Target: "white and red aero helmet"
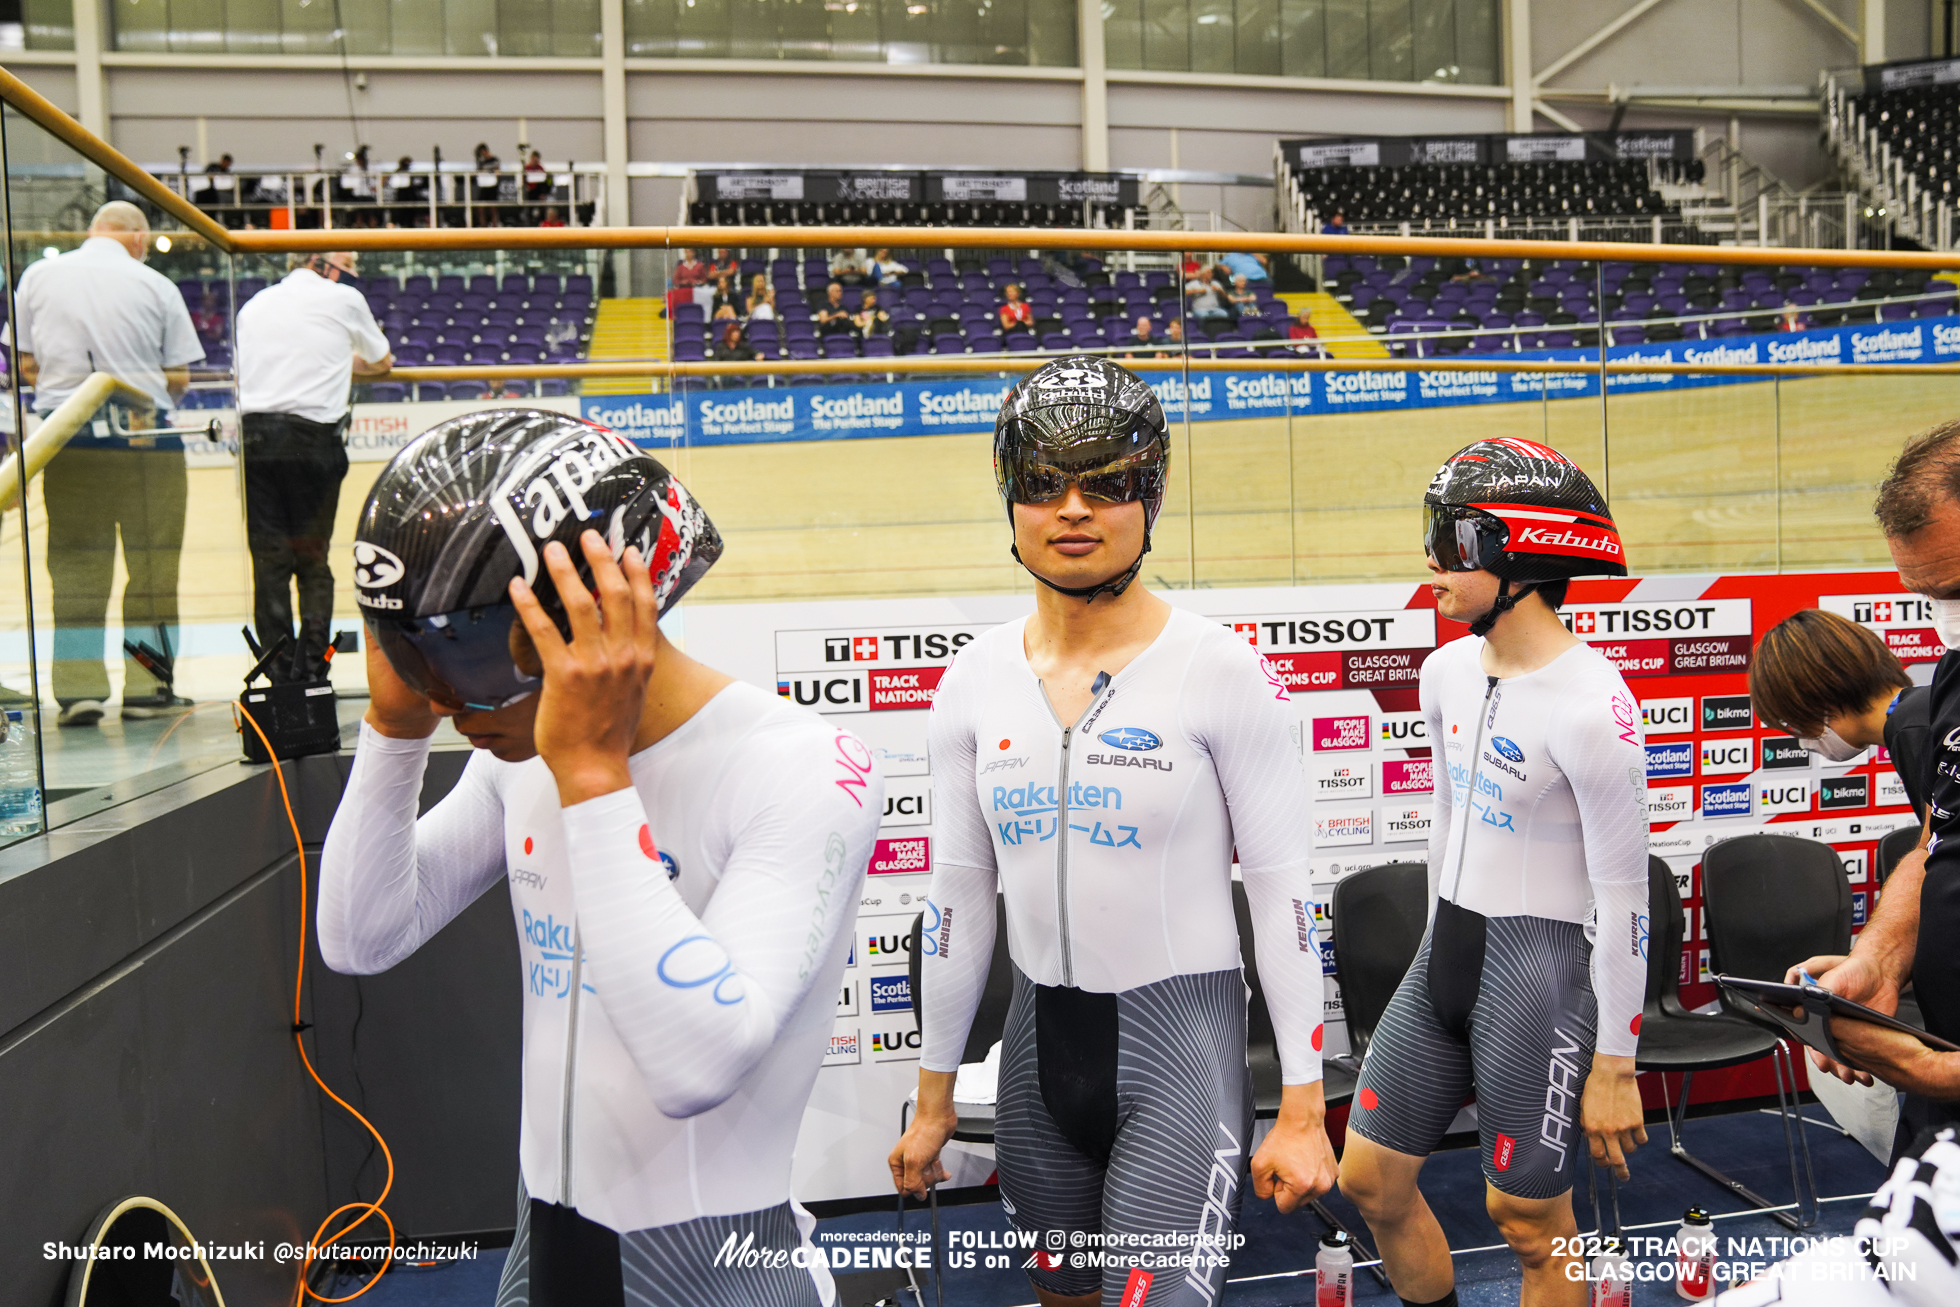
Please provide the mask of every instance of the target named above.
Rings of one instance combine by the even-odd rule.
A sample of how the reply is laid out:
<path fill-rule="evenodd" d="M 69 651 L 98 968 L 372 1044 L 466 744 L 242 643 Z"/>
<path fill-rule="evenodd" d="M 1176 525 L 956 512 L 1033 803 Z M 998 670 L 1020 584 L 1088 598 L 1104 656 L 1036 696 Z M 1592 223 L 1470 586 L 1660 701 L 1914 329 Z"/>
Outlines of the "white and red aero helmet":
<path fill-rule="evenodd" d="M 1604 498 L 1581 468 L 1553 448 L 1521 438 L 1479 440 L 1452 455 L 1435 474 L 1425 494 L 1426 519 L 1425 548 L 1446 571 L 1486 570 L 1504 579 L 1521 582 L 1550 581 L 1590 575 L 1627 575 L 1623 544 Z"/>

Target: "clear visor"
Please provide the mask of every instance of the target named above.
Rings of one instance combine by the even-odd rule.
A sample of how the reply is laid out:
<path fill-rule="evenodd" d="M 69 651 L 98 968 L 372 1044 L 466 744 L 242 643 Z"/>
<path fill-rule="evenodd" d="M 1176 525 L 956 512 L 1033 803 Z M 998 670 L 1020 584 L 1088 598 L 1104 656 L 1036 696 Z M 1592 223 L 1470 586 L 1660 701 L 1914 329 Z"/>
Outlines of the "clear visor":
<path fill-rule="evenodd" d="M 541 688 L 541 678 L 526 673 L 516 665 L 512 640 L 517 621 L 514 605 L 505 603 L 416 619 L 380 619 L 371 623 L 374 637 L 395 671 L 412 690 L 451 711 L 491 711 L 521 700 Z"/>

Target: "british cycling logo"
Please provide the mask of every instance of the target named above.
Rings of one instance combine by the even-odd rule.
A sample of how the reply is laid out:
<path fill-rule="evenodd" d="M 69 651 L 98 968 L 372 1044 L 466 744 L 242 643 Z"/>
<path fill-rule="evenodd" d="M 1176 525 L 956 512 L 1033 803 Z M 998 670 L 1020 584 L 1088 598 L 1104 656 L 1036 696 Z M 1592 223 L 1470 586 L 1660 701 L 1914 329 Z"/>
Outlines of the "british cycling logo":
<path fill-rule="evenodd" d="M 1505 758 L 1518 764 L 1526 760 L 1522 750 L 1512 741 L 1506 737 L 1498 736 L 1493 736 L 1491 740 L 1493 748 Z"/>
<path fill-rule="evenodd" d="M 1122 727 L 1104 732 L 1098 737 L 1103 743 L 1112 747 L 1135 752 L 1153 751 L 1161 747 L 1163 741 L 1155 734 L 1142 728 Z"/>

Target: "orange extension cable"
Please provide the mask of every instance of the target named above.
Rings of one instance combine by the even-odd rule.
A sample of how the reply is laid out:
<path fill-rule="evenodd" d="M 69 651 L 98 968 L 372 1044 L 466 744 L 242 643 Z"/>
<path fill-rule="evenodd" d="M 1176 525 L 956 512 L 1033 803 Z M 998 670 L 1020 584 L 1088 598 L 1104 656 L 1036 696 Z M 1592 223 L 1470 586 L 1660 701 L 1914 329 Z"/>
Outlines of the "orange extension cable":
<path fill-rule="evenodd" d="M 391 1264 L 398 1235 L 382 1206 L 392 1188 L 394 1173 L 392 1154 L 379 1130 L 360 1112 L 329 1088 L 312 1064 L 302 1035 L 308 1024 L 302 1020 L 302 994 L 308 943 L 308 883 L 304 845 L 281 766 L 264 731 L 241 702 L 235 708 L 258 736 L 272 762 L 285 811 L 295 839 L 300 881 L 300 938 L 294 990 L 293 1035 L 302 1064 L 320 1090 L 368 1130 L 380 1148 L 386 1162 L 387 1176 L 382 1192 L 375 1200 L 350 1202 L 335 1209 L 318 1226 L 299 1271 L 293 1307 L 303 1307 L 308 1298 L 323 1304 L 349 1303 L 374 1287 Z M 328 1298 L 316 1293 L 307 1282 L 307 1273 L 314 1261 L 316 1250 L 330 1246 L 375 1216 L 387 1227 L 391 1253 L 368 1283 L 346 1297 Z M 325 1231 L 338 1217 L 347 1212 L 361 1212 L 355 1220 L 328 1236 Z"/>

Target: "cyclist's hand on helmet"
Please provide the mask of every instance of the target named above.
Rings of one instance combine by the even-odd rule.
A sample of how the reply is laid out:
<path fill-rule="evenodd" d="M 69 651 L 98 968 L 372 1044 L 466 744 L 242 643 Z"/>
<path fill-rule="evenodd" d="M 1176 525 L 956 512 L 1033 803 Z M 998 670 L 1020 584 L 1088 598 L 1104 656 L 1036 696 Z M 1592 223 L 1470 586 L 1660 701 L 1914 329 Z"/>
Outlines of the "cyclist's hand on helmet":
<path fill-rule="evenodd" d="M 427 698 L 410 689 L 400 678 L 370 631 L 365 653 L 370 702 L 364 717 L 366 723 L 383 736 L 399 739 L 427 738 L 435 730 L 438 720 Z"/>
<path fill-rule="evenodd" d="M 1890 1015 L 1896 1013 L 1900 997 L 1897 983 L 1888 977 L 1871 958 L 1855 955 L 1815 955 L 1786 972 L 1785 984 L 1801 984 L 1808 977 L 1832 992 Z M 1807 1049 L 1809 1060 L 1816 1069 L 1832 1075 L 1848 1084 L 1870 1085 L 1874 1082 L 1869 1073 L 1835 1062 L 1814 1049 Z"/>
<path fill-rule="evenodd" d="M 543 682 L 534 732 L 536 747 L 555 777 L 565 807 L 631 786 L 627 760 L 640 723 L 647 686 L 655 665 L 657 606 L 648 569 L 635 548 L 628 548 L 618 564 L 598 532 L 587 530 L 578 542 L 594 579 L 596 596 L 580 579 L 569 552 L 557 542 L 546 545 L 541 555 L 572 628 L 572 640 L 566 641 L 522 577 L 512 579 L 508 592 L 543 664 Z"/>
<path fill-rule="evenodd" d="M 1586 1134 L 1593 1163 L 1609 1168 L 1618 1180 L 1625 1181 L 1630 1175 L 1624 1158 L 1648 1140 L 1633 1057 L 1596 1054 L 1581 1103 L 1581 1125 Z"/>
<path fill-rule="evenodd" d="M 1281 1110 L 1273 1128 L 1256 1151 L 1249 1166 L 1256 1196 L 1273 1200 L 1281 1213 L 1290 1213 L 1329 1191 L 1335 1184 L 1339 1168 L 1324 1126 L 1324 1100 L 1317 1085 L 1283 1086 Z"/>
<path fill-rule="evenodd" d="M 951 1175 L 940 1162 L 941 1152 L 957 1125 L 957 1114 L 951 1099 L 954 1074 L 921 1070 L 917 1112 L 888 1158 L 895 1189 L 914 1198 L 924 1199 L 929 1185 L 949 1179 Z"/>

